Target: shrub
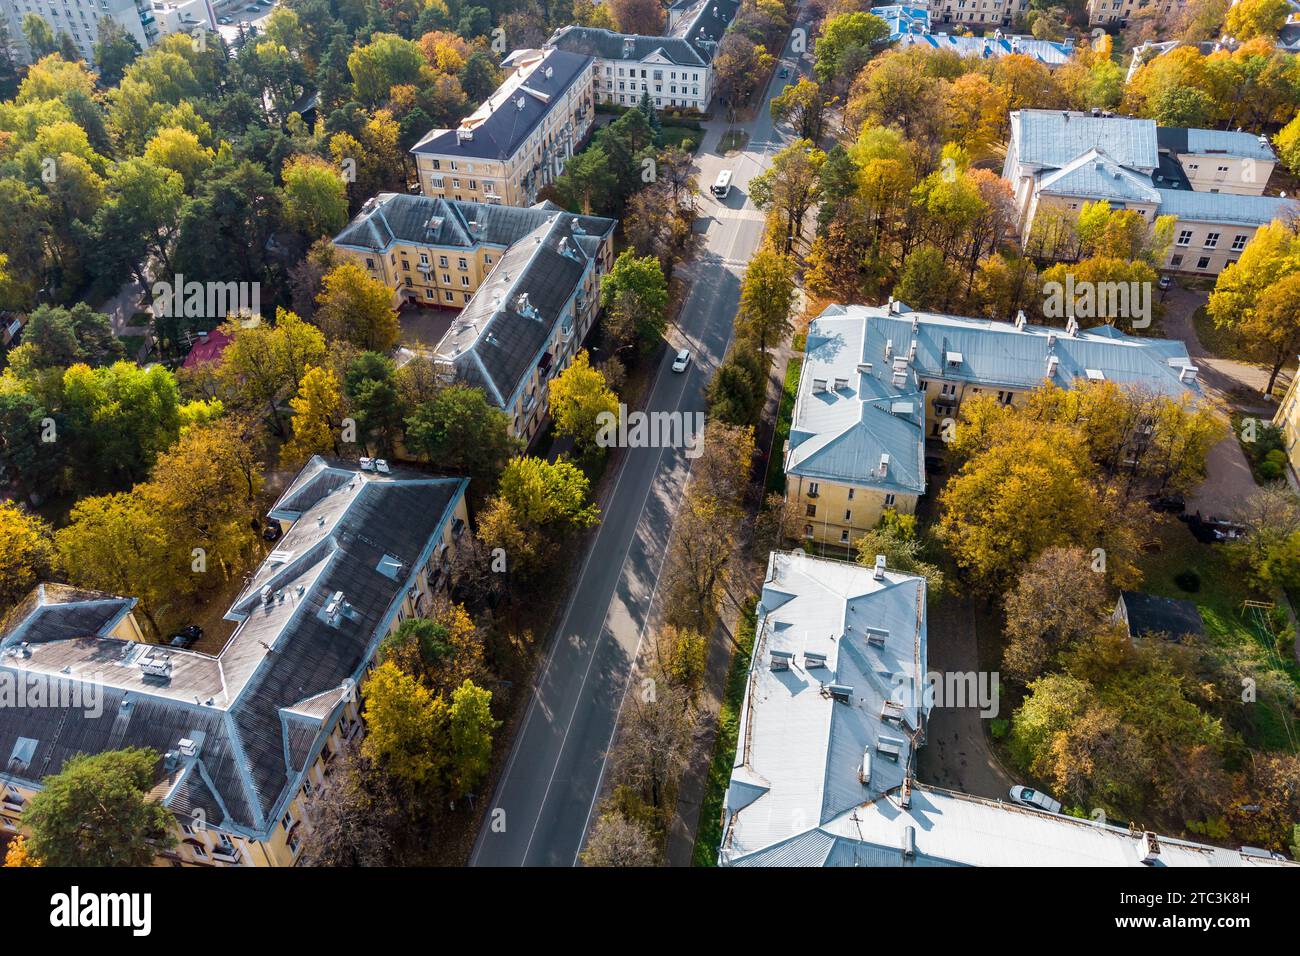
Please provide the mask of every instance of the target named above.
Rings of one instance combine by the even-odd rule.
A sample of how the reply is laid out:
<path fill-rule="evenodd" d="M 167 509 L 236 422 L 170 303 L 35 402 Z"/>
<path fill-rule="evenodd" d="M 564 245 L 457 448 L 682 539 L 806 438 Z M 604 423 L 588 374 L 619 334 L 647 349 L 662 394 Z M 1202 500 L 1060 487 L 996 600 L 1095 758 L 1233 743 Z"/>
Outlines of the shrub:
<path fill-rule="evenodd" d="M 1195 593 L 1199 591 L 1200 583 L 1200 578 L 1198 573 L 1193 569 L 1186 569 L 1178 573 L 1174 578 L 1175 584 L 1182 590 L 1189 593 Z"/>

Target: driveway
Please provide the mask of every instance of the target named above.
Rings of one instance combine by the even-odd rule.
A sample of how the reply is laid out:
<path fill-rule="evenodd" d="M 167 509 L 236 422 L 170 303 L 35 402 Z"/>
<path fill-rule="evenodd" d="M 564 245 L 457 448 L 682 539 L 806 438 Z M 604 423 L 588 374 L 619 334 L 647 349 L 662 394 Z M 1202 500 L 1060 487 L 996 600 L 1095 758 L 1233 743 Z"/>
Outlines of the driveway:
<path fill-rule="evenodd" d="M 1268 370 L 1254 364 L 1215 356 L 1204 347 L 1197 336 L 1192 316 L 1208 299 L 1208 292 L 1175 287 L 1169 290 L 1165 303 L 1164 330 L 1166 337 L 1183 341 L 1199 371 L 1198 376 L 1205 394 L 1215 402 L 1226 418 L 1231 410 L 1270 420 L 1276 412 L 1275 406 L 1261 397 L 1268 378 Z M 1207 477 L 1186 499 L 1186 511 L 1204 515 L 1224 515 L 1258 488 L 1246 458 L 1235 435 L 1230 434 L 1209 450 L 1207 457 Z M 1284 389 L 1291 376 L 1284 370 L 1279 375 L 1278 384 Z"/>
<path fill-rule="evenodd" d="M 936 699 L 928 724 L 927 743 L 918 753 L 917 776 L 921 782 L 973 795 L 1005 800 L 1014 781 L 994 757 L 986 736 L 983 717 L 979 706 L 956 707 L 941 699 Z M 974 612 L 967 601 L 950 596 L 929 609 L 927 624 L 928 667 L 932 674 L 979 674 L 979 659 Z M 1011 714 L 999 712 L 997 716 L 1009 719 Z"/>

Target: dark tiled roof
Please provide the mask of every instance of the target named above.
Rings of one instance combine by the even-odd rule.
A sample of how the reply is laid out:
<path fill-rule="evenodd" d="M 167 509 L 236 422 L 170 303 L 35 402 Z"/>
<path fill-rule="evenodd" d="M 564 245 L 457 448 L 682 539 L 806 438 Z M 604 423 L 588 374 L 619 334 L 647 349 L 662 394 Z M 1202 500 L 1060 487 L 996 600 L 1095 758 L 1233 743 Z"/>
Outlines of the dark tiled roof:
<path fill-rule="evenodd" d="M 699 67 L 706 66 L 712 55 L 702 56 L 700 50 L 683 37 L 660 37 L 618 33 L 603 29 L 570 25 L 558 29 L 547 42 L 548 46 L 576 54 L 612 60 L 642 61 L 659 50 L 670 62 L 680 65 Z"/>
<path fill-rule="evenodd" d="M 0 628 L 0 645 L 18 641 L 43 642 L 76 637 L 100 636 L 136 604 L 134 600 L 96 591 L 53 583 L 41 583 L 7 614 Z"/>
<path fill-rule="evenodd" d="M 102 717 L 87 707 L 0 708 L 0 759 L 31 749 L 27 768 L 11 767 L 9 773 L 31 782 L 58 771 L 71 755 L 137 746 L 172 752 L 183 737 L 199 743 L 197 758 L 172 757 L 193 768 L 166 800 L 179 814 L 202 806 L 213 824 L 255 834 L 266 833 L 297 781 L 304 762 L 320 747 L 330 714 L 320 716 L 310 700 L 356 680 L 409 576 L 466 485 L 461 479 L 370 475 L 342 463 L 313 459 L 285 494 L 305 511 L 277 546 L 279 560 L 266 562 L 227 616 L 242 623 L 218 657 L 170 648 L 171 676 L 142 680 L 135 662 L 142 645 L 103 639 L 74 639 L 33 646 L 25 656 L 11 653 L 0 659 L 0 670 L 57 681 L 60 685 L 102 688 Z M 323 610 L 337 592 L 343 593 L 343 612 L 329 619 Z M 401 571 L 395 578 L 379 568 L 385 557 L 400 563 Z M 347 482 L 337 483 L 338 472 L 347 473 Z"/>
<path fill-rule="evenodd" d="M 482 244 L 504 247 L 511 245 L 549 220 L 559 208 L 551 204 L 539 204 L 529 208 L 392 193 L 382 193 L 367 202 L 355 218 L 333 241 L 337 244 L 380 252 L 396 240 L 418 244 L 470 249 Z M 578 216 L 587 231 L 603 235 L 613 220 L 590 216 Z"/>
<path fill-rule="evenodd" d="M 740 5 L 739 0 L 703 0 L 697 13 L 687 21 L 685 27 L 674 32 L 683 37 L 697 49 L 706 60 L 711 60 L 723 35 L 737 14 Z"/>
<path fill-rule="evenodd" d="M 411 149 L 411 153 L 440 154 L 453 154 L 492 160 L 506 160 L 512 156 L 546 115 L 553 104 L 592 64 L 593 58 L 553 49 L 534 67 L 521 85 L 508 96 L 495 91 L 489 99 L 491 114 L 473 129 L 471 138 L 460 138 L 456 129 L 432 130 Z"/>
<path fill-rule="evenodd" d="M 1135 591 L 1123 591 L 1121 595 L 1127 614 L 1130 635 L 1139 636 L 1146 634 L 1164 634 L 1176 639 L 1185 635 L 1201 635 L 1203 631 L 1203 622 L 1196 605 L 1193 601 L 1163 597 Z"/>
<path fill-rule="evenodd" d="M 598 250 L 598 241 L 581 229 L 575 234 L 576 217 L 557 214 L 509 249 L 451 327 L 437 349 L 440 357 L 453 363 L 461 380 L 481 388 L 497 405 L 510 411 L 515 391 L 529 375 L 569 299 L 580 288 L 585 271 Z"/>

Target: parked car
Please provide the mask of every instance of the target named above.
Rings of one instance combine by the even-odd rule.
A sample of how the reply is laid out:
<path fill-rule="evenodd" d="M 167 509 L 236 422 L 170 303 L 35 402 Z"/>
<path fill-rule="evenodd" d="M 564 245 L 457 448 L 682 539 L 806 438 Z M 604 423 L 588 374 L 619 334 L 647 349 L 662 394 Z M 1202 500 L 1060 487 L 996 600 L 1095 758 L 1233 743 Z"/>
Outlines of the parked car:
<path fill-rule="evenodd" d="M 1168 290 L 1172 284 L 1172 278 L 1168 276 L 1161 276 L 1158 281 L 1158 286 L 1161 291 Z"/>
<path fill-rule="evenodd" d="M 778 77 L 782 78 L 786 78 L 788 75 L 788 69 L 782 65 L 778 72 Z"/>
<path fill-rule="evenodd" d="M 1028 787 L 1017 785 L 1010 788 L 1010 797 L 1015 802 L 1051 813 L 1059 813 L 1061 809 L 1061 804 L 1046 794 Z"/>
<path fill-rule="evenodd" d="M 217 22 L 221 25 L 230 25 L 232 22 L 230 18 L 225 16 L 218 18 Z"/>
<path fill-rule="evenodd" d="M 191 646 L 195 643 L 202 637 L 203 631 L 201 627 L 197 625 L 188 625 L 170 637 L 169 642 L 170 646 L 183 649 Z"/>
<path fill-rule="evenodd" d="M 244 8 L 246 12 L 251 12 L 255 13 L 261 11 L 261 8 L 256 4 L 249 4 Z"/>
<path fill-rule="evenodd" d="M 672 365 L 672 371 L 676 373 L 684 372 L 690 363 L 690 354 L 688 349 L 682 348 L 677 354 Z"/>
<path fill-rule="evenodd" d="M 281 537 L 282 531 L 279 522 L 273 519 L 268 519 L 267 525 L 262 532 L 263 539 L 268 542 L 275 542 Z"/>

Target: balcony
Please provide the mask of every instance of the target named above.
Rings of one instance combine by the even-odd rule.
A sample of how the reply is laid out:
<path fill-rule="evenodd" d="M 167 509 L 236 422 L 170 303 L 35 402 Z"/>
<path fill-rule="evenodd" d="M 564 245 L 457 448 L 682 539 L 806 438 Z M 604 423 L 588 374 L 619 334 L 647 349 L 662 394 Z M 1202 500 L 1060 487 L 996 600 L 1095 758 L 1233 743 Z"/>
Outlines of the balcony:
<path fill-rule="evenodd" d="M 241 865 L 243 862 L 242 854 L 238 848 L 234 846 L 219 846 L 212 850 L 212 857 L 214 861 L 234 865 Z"/>

